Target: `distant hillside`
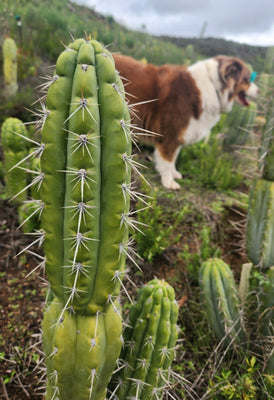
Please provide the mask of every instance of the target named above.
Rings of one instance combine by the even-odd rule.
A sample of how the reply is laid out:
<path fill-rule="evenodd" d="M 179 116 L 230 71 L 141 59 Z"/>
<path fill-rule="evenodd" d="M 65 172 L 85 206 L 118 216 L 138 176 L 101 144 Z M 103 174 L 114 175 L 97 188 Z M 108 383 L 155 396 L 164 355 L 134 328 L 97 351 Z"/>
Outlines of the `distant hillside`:
<path fill-rule="evenodd" d="M 266 48 L 244 45 L 220 39 L 200 39 L 186 38 L 156 37 L 143 32 L 134 31 L 118 24 L 112 16 L 104 16 L 92 9 L 66 0 L 0 0 L 0 45 L 5 37 L 9 35 L 15 39 L 22 55 L 29 59 L 23 62 L 29 61 L 36 56 L 35 64 L 40 58 L 54 62 L 63 47 L 62 43 L 68 44 L 72 37 L 82 37 L 86 34 L 108 46 L 111 51 L 119 52 L 130 55 L 138 59 L 144 59 L 155 64 L 172 63 L 176 64 L 193 62 L 199 59 L 216 55 L 221 53 L 239 56 L 252 65 L 259 72 L 263 70 Z M 191 44 L 195 47 L 190 56 L 185 52 L 186 46 Z M 18 28 L 16 18 L 19 14 L 22 24 L 21 29 Z"/>
<path fill-rule="evenodd" d="M 189 44 L 193 45 L 196 52 L 206 57 L 212 57 L 221 54 L 229 55 L 239 57 L 243 59 L 247 63 L 251 64 L 256 71 L 260 72 L 264 71 L 264 63 L 266 56 L 267 47 L 256 46 L 252 46 L 222 39 L 210 38 L 198 39 L 200 38 L 177 38 L 173 37 L 161 36 L 161 38 L 178 46 L 184 48 Z"/>
<path fill-rule="evenodd" d="M 54 65 L 59 54 L 72 40 L 72 38 L 89 37 L 97 40 L 107 46 L 110 51 L 133 56 L 134 58 L 159 65 L 167 63 L 174 64 L 190 64 L 196 61 L 222 53 L 238 56 L 252 65 L 254 70 L 260 73 L 265 70 L 265 62 L 266 48 L 244 45 L 220 39 L 204 39 L 161 37 L 152 36 L 145 32 L 135 31 L 129 29 L 116 22 L 111 15 L 102 15 L 93 9 L 67 0 L 0 0 L 0 47 L 7 36 L 12 37 L 16 42 L 18 49 L 18 77 L 19 91 L 13 102 L 6 102 L 3 96 L 3 79 L 0 79 L 0 122 L 7 116 L 16 116 L 22 119 L 29 118 L 25 110 L 38 96 L 36 88 L 44 82 L 40 76 L 47 76 L 51 73 L 48 67 Z M 0 51 L 0 78 L 2 71 L 2 51 Z M 17 26 L 19 18 L 22 24 Z"/>

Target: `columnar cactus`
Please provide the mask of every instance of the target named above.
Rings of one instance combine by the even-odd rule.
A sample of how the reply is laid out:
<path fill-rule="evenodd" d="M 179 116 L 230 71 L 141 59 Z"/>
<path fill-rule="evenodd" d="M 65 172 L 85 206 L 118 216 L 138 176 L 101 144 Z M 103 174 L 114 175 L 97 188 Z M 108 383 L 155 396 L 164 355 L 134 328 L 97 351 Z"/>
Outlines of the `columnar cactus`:
<path fill-rule="evenodd" d="M 267 365 L 267 369 L 270 374 L 274 374 L 274 354 L 273 350 L 274 338 L 274 266 L 268 269 L 266 276 L 266 282 L 264 283 L 261 298 L 262 302 L 260 311 L 261 311 L 260 317 L 262 320 L 262 327 L 261 332 L 265 335 L 266 339 L 266 345 L 268 348 L 267 352 L 268 352 L 269 357 Z"/>
<path fill-rule="evenodd" d="M 264 127 L 264 132 L 263 136 L 261 153 L 262 163 L 263 164 L 262 168 L 262 172 L 263 178 L 270 181 L 274 181 L 274 142 L 273 138 L 274 124 L 274 86 L 269 94 L 271 96 L 272 100 L 269 106 L 271 112 L 266 115 L 266 123 Z"/>
<path fill-rule="evenodd" d="M 128 325 L 124 333 L 124 348 L 121 359 L 122 366 L 118 373 L 113 378 L 112 383 L 112 393 L 115 393 L 117 399 L 121 400 L 128 399 L 144 400 L 161 398 L 164 390 L 169 379 L 170 367 L 174 357 L 175 347 L 177 340 L 178 332 L 176 324 L 178 316 L 178 307 L 176 302 L 173 288 L 162 280 L 154 279 L 140 289 L 136 304 L 133 306 L 130 312 Z M 117 388 L 113 389 L 115 383 Z"/>
<path fill-rule="evenodd" d="M 265 66 L 265 71 L 271 74 L 273 73 L 274 65 L 274 46 L 270 47 L 269 46 L 266 53 Z"/>
<path fill-rule="evenodd" d="M 1 140 L 4 152 L 4 161 L 6 192 L 8 198 L 12 198 L 16 196 L 13 201 L 20 202 L 26 199 L 26 192 L 23 190 L 27 184 L 27 175 L 24 169 L 27 166 L 25 162 L 20 163 L 21 168 L 12 168 L 27 156 L 28 151 L 25 138 L 27 135 L 27 131 L 22 121 L 16 118 L 7 118 L 3 124 L 1 130 Z M 15 195 L 21 193 L 17 196 Z"/>
<path fill-rule="evenodd" d="M 11 38 L 5 38 L 3 45 L 3 61 L 4 83 L 4 87 L 5 85 L 4 91 L 6 98 L 12 98 L 16 94 L 18 89 L 17 78 L 17 47 L 15 41 Z"/>
<path fill-rule="evenodd" d="M 245 145 L 247 141 L 249 136 L 249 132 L 252 128 L 254 124 L 257 111 L 257 104 L 251 101 L 248 107 L 243 107 L 239 105 L 235 104 L 232 111 L 227 116 L 225 121 L 224 130 L 226 136 L 223 143 L 225 149 L 230 150 L 236 146 L 240 146 Z"/>
<path fill-rule="evenodd" d="M 261 164 L 262 178 L 255 182 L 249 197 L 249 203 L 247 227 L 247 236 L 246 243 L 248 256 L 253 263 L 267 269 L 274 265 L 274 253 L 273 249 L 274 239 L 273 227 L 274 207 L 274 145 L 273 136 L 274 116 L 273 111 L 274 103 L 273 98 L 269 106 L 270 111 L 266 115 L 266 123 L 264 129 L 264 133 L 260 153 L 260 160 Z"/>
<path fill-rule="evenodd" d="M 221 260 L 216 258 L 213 258 L 206 261 L 201 267 L 199 277 L 199 283 L 205 304 L 208 319 L 214 333 L 219 340 L 224 340 L 225 343 L 229 343 L 232 339 L 239 343 L 245 338 L 243 326 L 242 316 L 240 310 L 240 300 L 232 272 L 229 266 Z"/>
<path fill-rule="evenodd" d="M 43 322 L 43 336 L 48 372 L 48 382 L 46 399 L 75 400 L 104 400 L 107 384 L 120 352 L 122 325 L 117 298 L 119 294 L 128 244 L 130 171 L 132 162 L 128 110 L 124 98 L 123 86 L 115 68 L 112 55 L 96 41 L 80 39 L 71 44 L 59 56 L 53 78 L 48 83 L 49 88 L 41 126 L 42 147 L 41 172 L 35 179 L 40 188 L 42 213 L 41 220 L 42 226 L 41 239 L 44 243 L 46 273 L 54 300 L 48 305 Z"/>
<path fill-rule="evenodd" d="M 267 269 L 274 265 L 274 233 L 273 229 L 274 219 L 274 182 L 263 179 L 260 179 L 255 182 L 250 194 L 249 199 L 248 218 L 247 222 L 246 245 L 248 255 L 253 264 L 261 267 Z"/>

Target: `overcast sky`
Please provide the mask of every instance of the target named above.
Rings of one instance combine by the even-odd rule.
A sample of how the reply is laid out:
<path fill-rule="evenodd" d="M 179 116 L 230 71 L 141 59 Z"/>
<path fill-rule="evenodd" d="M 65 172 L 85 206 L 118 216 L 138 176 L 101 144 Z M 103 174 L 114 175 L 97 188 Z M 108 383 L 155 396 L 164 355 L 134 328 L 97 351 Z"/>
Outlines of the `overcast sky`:
<path fill-rule="evenodd" d="M 79 3 L 84 4 L 93 8 L 100 13 L 114 16 L 115 20 L 130 28 L 139 30 L 144 25 L 148 33 L 159 35 L 165 35 L 181 37 L 198 37 L 201 33 L 202 29 L 206 27 L 204 37 L 214 37 L 223 38 L 253 45 L 260 45 L 267 46 L 274 45 L 274 0 L 75 0 Z"/>

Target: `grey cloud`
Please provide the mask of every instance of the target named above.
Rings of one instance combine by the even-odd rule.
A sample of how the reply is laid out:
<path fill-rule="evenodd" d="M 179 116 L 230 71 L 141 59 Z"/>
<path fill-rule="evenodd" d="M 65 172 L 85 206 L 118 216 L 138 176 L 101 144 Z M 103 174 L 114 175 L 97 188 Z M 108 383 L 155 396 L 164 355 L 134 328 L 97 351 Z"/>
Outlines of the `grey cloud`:
<path fill-rule="evenodd" d="M 250 35 L 256 39 L 256 34 L 271 32 L 271 29 L 274 25 L 274 5 L 273 0 L 160 0 L 115 0 L 78 0 L 85 4 L 94 5 L 99 12 L 113 15 L 117 21 L 121 21 L 129 27 L 139 29 L 143 24 L 146 25 L 148 32 L 152 34 L 187 37 L 198 36 L 205 21 L 207 23 L 207 28 L 204 36 L 223 37 L 229 36 Z M 274 38 L 269 38 L 268 43 L 274 42 Z"/>
<path fill-rule="evenodd" d="M 138 1 L 132 1 L 129 7 L 132 12 L 137 12 L 143 15 L 147 12 L 153 12 L 159 15 L 171 15 L 181 13 L 189 13 L 197 11 L 201 11 L 206 9 L 211 0 L 172 0 L 168 1 L 164 0 L 152 0 Z"/>

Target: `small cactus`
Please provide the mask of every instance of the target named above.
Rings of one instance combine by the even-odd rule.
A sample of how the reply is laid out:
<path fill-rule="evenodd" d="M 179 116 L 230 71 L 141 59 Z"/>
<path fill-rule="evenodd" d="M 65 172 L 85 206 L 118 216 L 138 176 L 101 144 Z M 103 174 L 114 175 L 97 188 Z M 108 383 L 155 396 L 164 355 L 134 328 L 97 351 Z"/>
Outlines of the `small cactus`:
<path fill-rule="evenodd" d="M 5 38 L 3 45 L 3 61 L 4 83 L 4 91 L 5 97 L 9 99 L 13 97 L 17 93 L 18 89 L 17 78 L 17 47 L 15 41 L 11 38 Z"/>
<path fill-rule="evenodd" d="M 7 197 L 10 199 L 14 197 L 14 201 L 20 203 L 26 199 L 26 194 L 24 190 L 27 184 L 27 172 L 23 169 L 27 167 L 25 162 L 21 163 L 21 168 L 12 168 L 27 156 L 28 151 L 25 139 L 27 135 L 27 131 L 22 121 L 16 118 L 7 118 L 3 124 L 1 130 L 1 140 L 4 152 L 4 161 L 6 192 Z M 17 193 L 20 193 L 17 197 Z"/>
<path fill-rule="evenodd" d="M 199 284 L 205 304 L 207 316 L 211 327 L 216 336 L 220 341 L 223 340 L 227 345 L 232 339 L 239 343 L 245 339 L 243 328 L 243 323 L 240 308 L 240 300 L 238 292 L 231 269 L 226 263 L 219 259 L 214 258 L 208 260 L 202 264 L 199 275 Z"/>
<path fill-rule="evenodd" d="M 162 280 L 154 279 L 140 289 L 136 304 L 133 306 L 130 312 L 128 325 L 124 333 L 124 340 L 125 344 L 121 356 L 121 362 L 123 366 L 118 374 L 113 376 L 111 388 L 119 400 L 130 399 L 132 398 L 145 400 L 161 398 L 169 378 L 169 369 L 174 358 L 175 347 L 177 340 L 178 333 L 176 324 L 178 316 L 178 309 L 173 288 Z M 115 382 L 119 384 L 113 389 Z"/>

